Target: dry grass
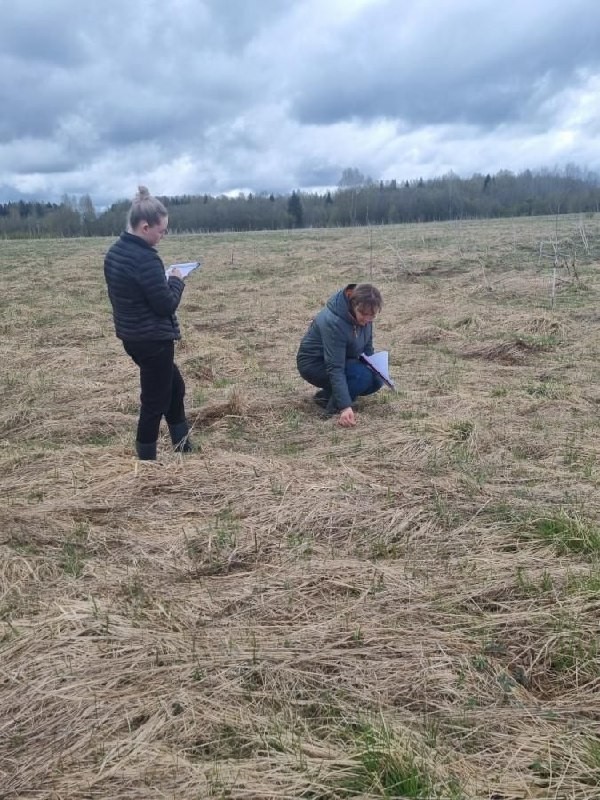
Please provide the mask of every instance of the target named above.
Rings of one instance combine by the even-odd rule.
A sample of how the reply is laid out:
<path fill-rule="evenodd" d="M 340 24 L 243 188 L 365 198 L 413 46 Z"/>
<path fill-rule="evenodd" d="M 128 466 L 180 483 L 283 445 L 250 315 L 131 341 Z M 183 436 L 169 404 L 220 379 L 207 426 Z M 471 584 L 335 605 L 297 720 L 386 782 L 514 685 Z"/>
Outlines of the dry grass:
<path fill-rule="evenodd" d="M 102 277 L 103 240 L 4 242 L 0 255 L 0 359 L 0 798 L 265 798 L 463 798 L 593 800 L 600 782 L 599 519 L 599 218 L 583 220 L 590 252 L 576 252 L 577 270 L 560 267 L 552 300 L 554 248 L 539 246 L 554 239 L 570 265 L 581 219 L 566 217 L 346 230 L 171 238 L 161 247 L 166 262 L 203 256 L 204 270 L 189 279 L 180 315 L 184 337 L 176 356 L 188 383 L 190 418 L 198 451 L 185 459 L 172 453 L 164 436 L 157 464 L 137 463 L 132 448 L 138 393 L 136 373 L 114 337 Z M 375 344 L 391 351 L 392 371 L 401 392 L 364 399 L 356 430 L 343 430 L 321 417 L 293 366 L 297 343 L 314 311 L 344 281 L 373 279 L 386 301 Z"/>

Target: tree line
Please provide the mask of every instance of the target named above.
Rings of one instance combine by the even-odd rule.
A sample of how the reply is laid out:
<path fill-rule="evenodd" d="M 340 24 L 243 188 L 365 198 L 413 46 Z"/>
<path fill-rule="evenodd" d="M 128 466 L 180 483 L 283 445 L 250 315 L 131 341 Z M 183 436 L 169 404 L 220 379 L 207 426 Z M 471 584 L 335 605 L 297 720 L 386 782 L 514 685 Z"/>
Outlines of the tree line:
<path fill-rule="evenodd" d="M 289 195 L 259 194 L 240 194 L 236 196 L 187 195 L 161 198 L 169 210 L 169 227 L 172 232 L 202 232 L 274 230 L 309 227 L 339 227 L 359 225 L 378 225 L 458 219 L 587 213 L 600 212 L 600 176 L 572 165 L 562 170 L 523 171 L 517 174 L 504 170 L 492 175 L 475 174 L 469 178 L 462 178 L 452 173 L 433 179 L 375 181 L 355 168 L 345 169 L 336 189 L 322 193 L 294 191 Z M 79 198 L 64 196 L 60 203 L 18 201 L 0 204 L 0 236 L 14 238 L 39 237 L 116 236 L 123 230 L 130 200 L 121 200 L 102 210 L 97 210 L 90 195 Z"/>

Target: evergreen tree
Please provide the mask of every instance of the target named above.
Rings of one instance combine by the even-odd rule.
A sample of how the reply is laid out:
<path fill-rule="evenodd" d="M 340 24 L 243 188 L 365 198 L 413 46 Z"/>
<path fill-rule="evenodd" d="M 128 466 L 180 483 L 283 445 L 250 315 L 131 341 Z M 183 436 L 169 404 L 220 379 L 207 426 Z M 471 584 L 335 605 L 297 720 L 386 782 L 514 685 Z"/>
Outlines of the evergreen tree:
<path fill-rule="evenodd" d="M 287 210 L 292 222 L 292 227 L 303 228 L 303 220 L 304 214 L 300 194 L 293 191 L 288 201 Z"/>

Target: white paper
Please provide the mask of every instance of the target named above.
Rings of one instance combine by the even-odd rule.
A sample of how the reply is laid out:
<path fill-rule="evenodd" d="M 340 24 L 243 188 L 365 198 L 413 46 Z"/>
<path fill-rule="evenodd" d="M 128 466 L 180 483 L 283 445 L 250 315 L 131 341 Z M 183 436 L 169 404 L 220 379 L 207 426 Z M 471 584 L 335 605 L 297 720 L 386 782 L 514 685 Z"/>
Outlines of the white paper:
<path fill-rule="evenodd" d="M 395 389 L 394 383 L 389 374 L 389 355 L 388 351 L 380 351 L 369 356 L 363 353 L 359 358 L 364 361 L 390 388 Z"/>
<path fill-rule="evenodd" d="M 173 270 L 178 269 L 182 273 L 182 277 L 184 278 L 197 268 L 200 267 L 200 263 L 196 261 L 197 262 L 190 262 L 174 264 L 171 265 L 165 270 L 167 278 L 172 274 Z"/>

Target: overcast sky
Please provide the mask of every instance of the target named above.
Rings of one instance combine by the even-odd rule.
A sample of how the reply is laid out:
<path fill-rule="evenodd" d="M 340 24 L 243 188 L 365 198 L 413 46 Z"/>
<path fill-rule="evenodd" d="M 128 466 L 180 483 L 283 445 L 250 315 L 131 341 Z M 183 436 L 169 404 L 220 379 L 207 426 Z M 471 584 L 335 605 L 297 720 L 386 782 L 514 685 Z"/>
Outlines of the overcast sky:
<path fill-rule="evenodd" d="M 101 0 L 0 0 L 0 201 L 28 198 L 59 201 L 62 195 L 90 194 L 97 206 L 133 196 L 139 182 L 147 185 L 153 193 L 166 195 L 323 189 L 337 184 L 344 168 L 352 167 L 377 180 L 427 178 L 453 171 L 462 176 L 499 171 L 562 167 L 569 163 L 600 172 L 600 2 L 594 0 Z"/>

